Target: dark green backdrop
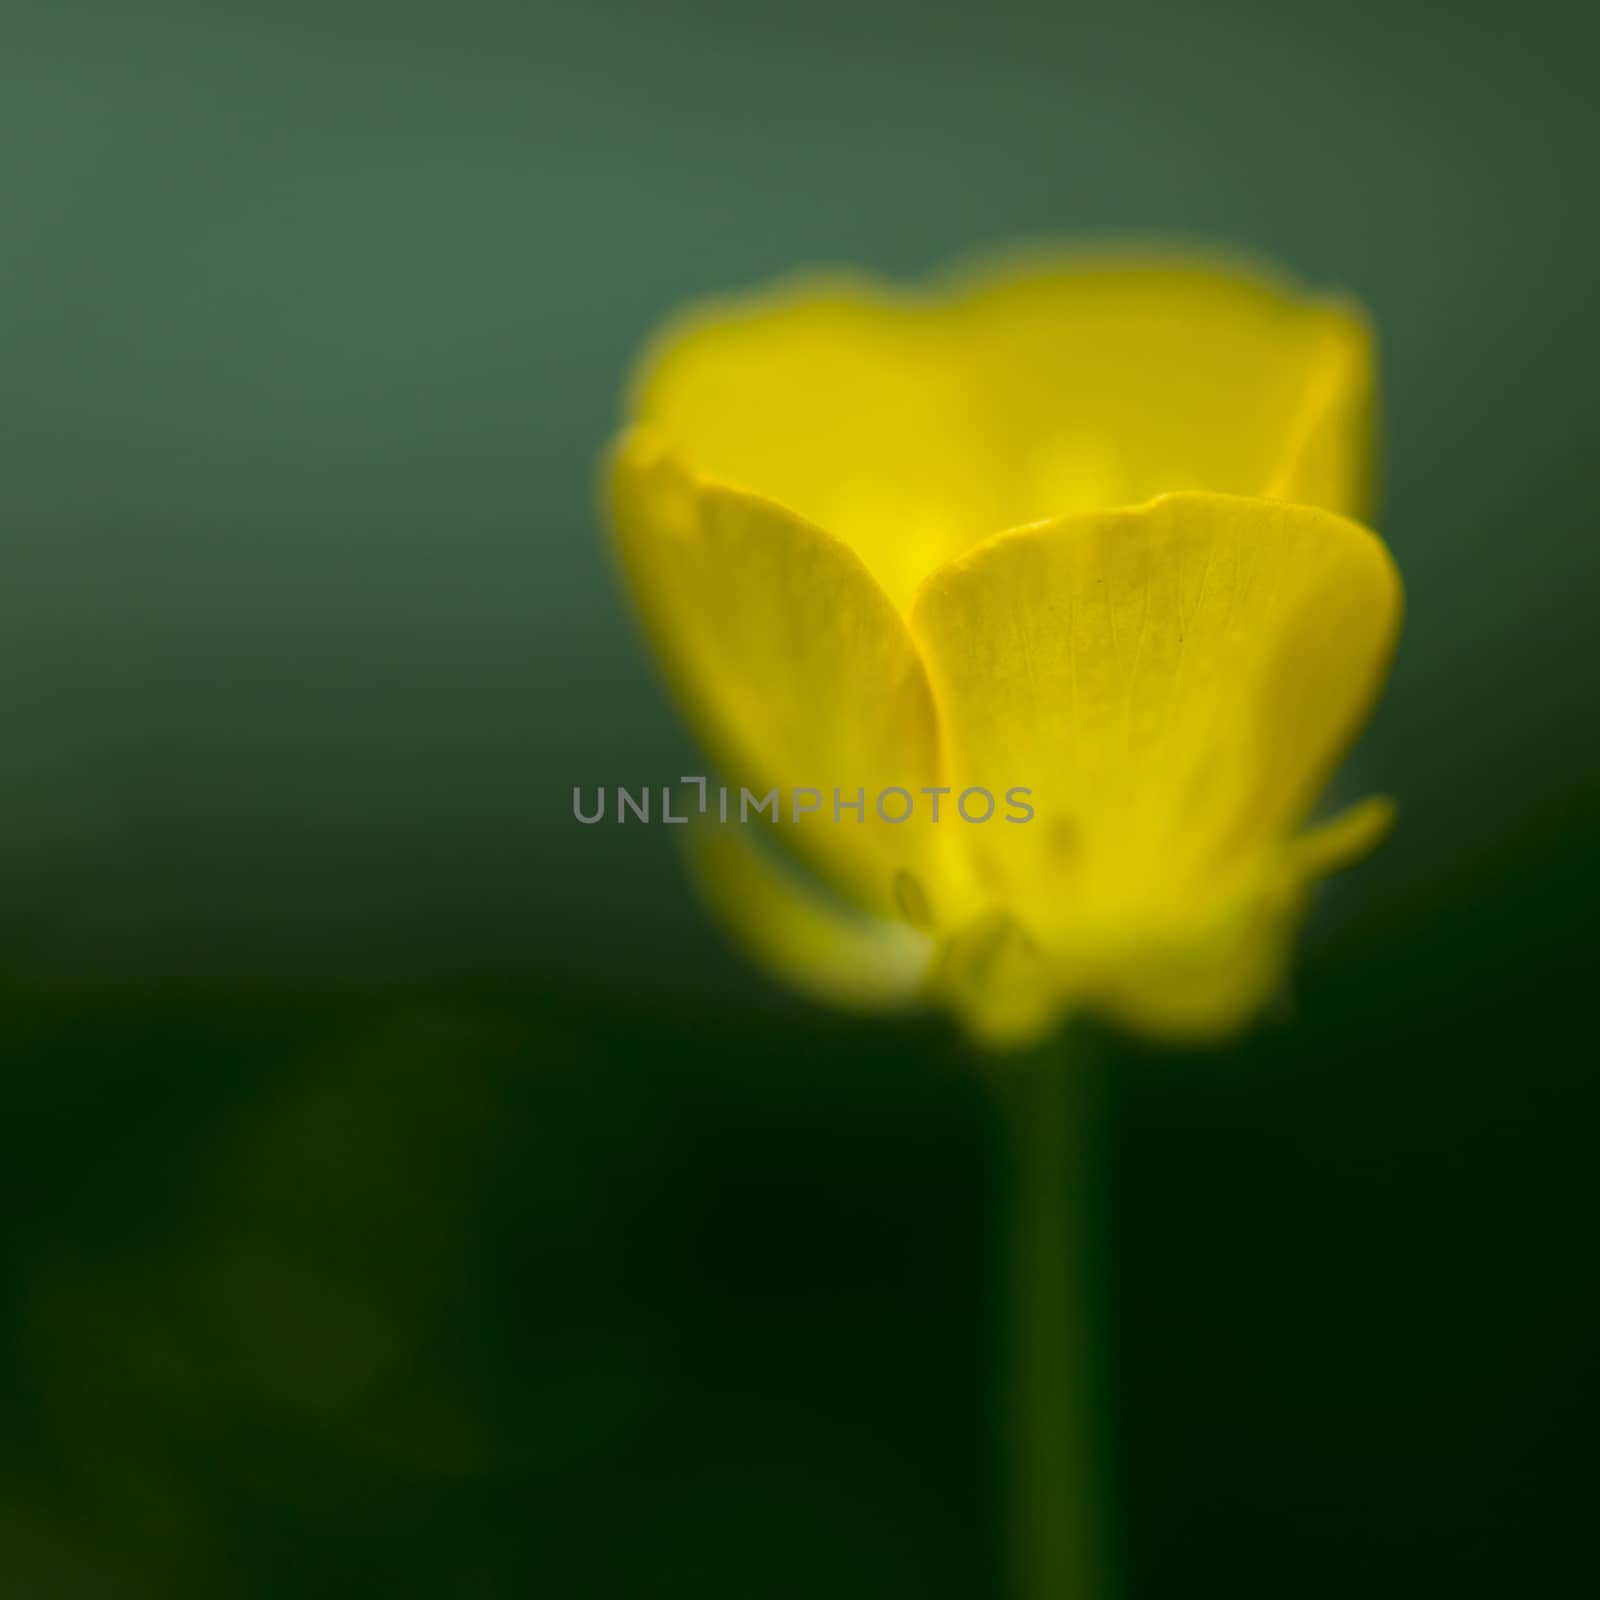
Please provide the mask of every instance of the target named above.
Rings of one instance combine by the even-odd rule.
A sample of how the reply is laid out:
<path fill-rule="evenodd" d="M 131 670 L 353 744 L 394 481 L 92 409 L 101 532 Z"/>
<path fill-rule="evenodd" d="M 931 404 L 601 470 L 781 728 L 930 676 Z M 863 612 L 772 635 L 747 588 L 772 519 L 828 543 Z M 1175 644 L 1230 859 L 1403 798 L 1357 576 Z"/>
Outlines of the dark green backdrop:
<path fill-rule="evenodd" d="M 7 0 L 0 18 L 0 1377 L 0 1594 L 27 1600 L 333 1595 L 365 1580 L 396 1596 L 998 1596 L 991 1311 L 994 1127 L 972 1064 L 942 1029 L 856 1025 L 797 1007 L 744 968 L 700 921 L 661 830 L 576 829 L 572 784 L 659 781 L 698 764 L 634 643 L 593 524 L 593 465 L 641 334 L 674 303 L 821 257 L 912 275 L 985 242 L 1092 230 L 1181 232 L 1252 247 L 1373 307 L 1386 350 L 1386 531 L 1410 585 L 1410 617 L 1390 695 L 1355 759 L 1351 787 L 1395 792 L 1403 823 L 1386 852 L 1327 896 L 1308 938 L 1294 1010 L 1237 1051 L 1193 1058 L 1119 1047 L 1105 1172 L 1123 1547 L 1136 1596 L 1574 1595 L 1595 1591 L 1592 1441 L 1600 1427 L 1592 909 L 1600 884 L 1595 376 L 1596 25 L 1580 5 L 1332 5 L 733 5 Z"/>

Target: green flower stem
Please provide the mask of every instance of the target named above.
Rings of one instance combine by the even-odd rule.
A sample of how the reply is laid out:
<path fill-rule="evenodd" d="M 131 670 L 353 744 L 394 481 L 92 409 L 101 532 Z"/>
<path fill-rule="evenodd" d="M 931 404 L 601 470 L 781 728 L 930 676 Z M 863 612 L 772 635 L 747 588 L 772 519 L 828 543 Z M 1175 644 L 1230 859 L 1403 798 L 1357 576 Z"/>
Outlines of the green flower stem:
<path fill-rule="evenodd" d="M 1007 1334 L 1010 1551 L 1014 1600 L 1111 1600 L 1112 1576 L 1106 1514 L 1109 1497 L 1100 1367 L 1098 1226 L 1100 1215 L 1106 1061 L 1096 1041 L 1074 1028 L 1065 1039 L 999 1067 L 1007 1099 L 1009 1172 Z"/>

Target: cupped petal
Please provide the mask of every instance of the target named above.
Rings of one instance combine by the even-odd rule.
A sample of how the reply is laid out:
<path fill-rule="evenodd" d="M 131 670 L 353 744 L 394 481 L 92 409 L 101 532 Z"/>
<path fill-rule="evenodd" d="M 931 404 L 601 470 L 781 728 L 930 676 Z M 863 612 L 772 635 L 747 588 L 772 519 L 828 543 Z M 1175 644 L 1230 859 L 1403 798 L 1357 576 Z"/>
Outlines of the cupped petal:
<path fill-rule="evenodd" d="M 718 924 L 761 966 L 799 992 L 842 1010 L 888 1013 L 913 1009 L 919 1004 L 933 948 L 928 935 L 901 921 L 865 914 L 839 901 L 760 843 L 750 829 L 733 825 L 696 827 L 690 834 L 691 874 Z"/>
<path fill-rule="evenodd" d="M 613 457 L 610 488 L 618 552 L 641 618 L 685 712 L 729 781 L 751 792 L 748 812 L 736 792 L 731 799 L 751 827 L 770 826 L 833 882 L 865 906 L 891 911 L 901 874 L 925 880 L 938 839 L 921 821 L 885 822 L 875 803 L 885 788 L 917 789 L 937 782 L 939 759 L 936 726 L 926 674 L 905 622 L 852 550 L 780 505 L 708 480 L 685 467 L 651 429 L 639 428 L 625 437 Z M 776 791 L 774 810 L 753 809 Z"/>
<path fill-rule="evenodd" d="M 1401 617 L 1401 584 L 1385 546 L 1364 527 L 1315 508 L 1213 494 L 1167 495 L 1135 509 L 1067 518 L 1002 535 L 933 575 L 920 593 L 910 619 L 929 671 L 942 723 L 948 782 L 983 784 L 998 770 L 1033 790 L 1034 820 L 968 830 L 983 882 L 1047 940 L 1091 928 L 1102 945 L 1207 924 L 1216 906 L 1233 905 L 1301 822 L 1367 714 L 1388 667 Z"/>
<path fill-rule="evenodd" d="M 634 385 L 633 417 L 658 428 L 682 457 L 709 476 L 779 502 L 849 544 L 898 606 L 908 605 L 921 578 L 1001 529 L 1187 489 L 1272 496 L 1364 516 L 1370 475 L 1373 362 L 1371 333 L 1358 310 L 1345 301 L 1312 297 L 1256 264 L 1175 248 L 1041 253 L 956 275 L 924 292 L 892 289 L 860 276 L 801 276 L 764 295 L 712 303 L 675 321 L 654 341 Z"/>
<path fill-rule="evenodd" d="M 984 417 L 992 473 L 1008 487 L 1002 527 L 1138 503 L 1168 491 L 1201 490 L 1288 499 L 1358 516 L 1367 515 L 1375 356 L 1371 328 L 1358 307 L 1342 298 L 1307 295 L 1288 279 L 1252 261 L 1223 256 L 1108 250 L 1058 258 L 1022 258 L 972 278 L 959 310 L 967 325 L 973 388 Z"/>
<path fill-rule="evenodd" d="M 653 342 L 634 386 L 634 416 L 660 430 L 687 461 L 713 477 L 771 498 L 850 545 L 896 604 L 904 605 L 925 573 L 1004 523 L 987 462 L 974 444 L 980 431 L 957 327 L 939 302 L 853 275 L 799 276 L 765 294 L 711 303 L 676 320 Z"/>

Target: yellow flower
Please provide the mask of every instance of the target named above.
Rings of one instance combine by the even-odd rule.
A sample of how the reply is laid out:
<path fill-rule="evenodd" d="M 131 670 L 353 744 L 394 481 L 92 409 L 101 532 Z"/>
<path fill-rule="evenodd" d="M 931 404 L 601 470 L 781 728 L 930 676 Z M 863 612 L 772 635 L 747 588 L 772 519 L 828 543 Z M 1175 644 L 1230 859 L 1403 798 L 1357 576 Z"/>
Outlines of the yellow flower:
<path fill-rule="evenodd" d="M 1402 588 L 1387 549 L 1365 526 L 1371 477 L 1372 341 L 1360 311 L 1221 260 L 1137 255 L 1055 257 L 969 274 L 937 295 L 893 291 L 854 276 L 806 277 L 752 299 L 717 304 L 669 325 L 645 359 L 610 467 L 611 510 L 622 565 L 646 627 L 682 703 L 731 783 L 826 797 L 813 815 L 706 830 L 694 855 L 708 899 L 762 962 L 816 996 L 858 1006 L 944 1005 L 987 1043 L 1020 1045 L 1084 1008 L 1158 1035 L 1204 1038 L 1244 1025 L 1281 982 L 1312 883 L 1375 846 L 1392 817 L 1381 799 L 1303 832 L 1309 812 L 1381 688 L 1399 629 Z M 1032 820 L 967 822 L 952 807 L 969 788 L 1000 796 L 1026 788 Z M 891 787 L 918 797 L 909 822 L 883 821 L 874 800 Z"/>

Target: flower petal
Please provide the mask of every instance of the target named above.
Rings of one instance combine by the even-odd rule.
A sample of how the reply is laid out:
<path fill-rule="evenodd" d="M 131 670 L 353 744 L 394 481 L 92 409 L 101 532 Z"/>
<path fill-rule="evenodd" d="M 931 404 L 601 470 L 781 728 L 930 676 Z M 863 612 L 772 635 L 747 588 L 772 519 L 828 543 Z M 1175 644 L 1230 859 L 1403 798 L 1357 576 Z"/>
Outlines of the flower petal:
<path fill-rule="evenodd" d="M 709 475 L 776 500 L 852 547 L 896 603 L 904 606 L 927 571 L 1005 524 L 984 459 L 972 446 L 979 432 L 955 326 L 939 305 L 859 277 L 804 276 L 765 295 L 713 304 L 668 326 L 645 361 L 635 393 L 636 418 L 659 427 L 686 461 Z"/>
<path fill-rule="evenodd" d="M 1374 365 L 1371 331 L 1358 309 L 1343 300 L 1311 297 L 1254 263 L 1190 255 L 1088 254 L 1011 267 L 977 280 L 963 309 L 995 473 L 1010 486 L 1003 527 L 1141 502 L 1164 492 L 1202 490 L 1289 499 L 1365 516 Z"/>
<path fill-rule="evenodd" d="M 847 1010 L 886 1012 L 910 1009 L 917 1004 L 932 952 L 931 939 L 904 923 L 854 912 L 784 865 L 773 853 L 762 849 L 748 828 L 699 826 L 690 834 L 690 858 L 696 883 L 715 917 L 742 947 L 773 975 L 812 998 Z"/>
<path fill-rule="evenodd" d="M 685 711 L 727 776 L 760 799 L 776 787 L 781 818 L 773 824 L 825 874 L 864 905 L 891 910 L 900 872 L 925 873 L 933 831 L 917 822 L 880 821 L 873 802 L 890 785 L 913 791 L 938 779 L 937 734 L 926 675 L 904 621 L 851 550 L 777 504 L 697 477 L 682 465 L 651 430 L 630 432 L 614 456 L 611 484 L 618 551 L 642 618 Z M 815 810 L 795 821 L 795 791 L 816 796 Z M 864 797 L 861 818 L 848 803 Z M 836 810 L 836 789 L 849 808 Z"/>
<path fill-rule="evenodd" d="M 1358 311 L 1340 301 L 1310 298 L 1255 265 L 1175 251 L 1147 251 L 1055 253 L 959 276 L 941 292 L 898 291 L 855 276 L 806 277 L 751 299 L 717 302 L 672 324 L 654 344 L 634 389 L 635 418 L 658 427 L 681 457 L 709 476 L 777 501 L 851 546 L 897 606 L 908 605 L 921 578 L 1001 529 L 1191 488 L 1271 496 L 1365 515 L 1371 434 L 1372 338 Z"/>
<path fill-rule="evenodd" d="M 1298 827 L 1368 710 L 1387 668 L 1401 617 L 1400 581 L 1384 545 L 1365 528 L 1322 510 L 1213 494 L 1169 495 L 1131 510 L 1070 518 L 1003 535 L 935 574 L 921 590 L 912 617 L 940 710 L 952 784 L 1027 784 L 1037 815 L 1031 823 L 971 829 L 983 879 L 1036 930 L 1112 922 L 1137 928 L 1206 920 Z"/>

